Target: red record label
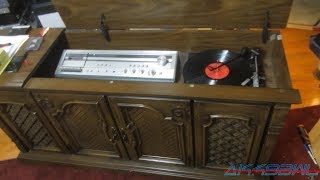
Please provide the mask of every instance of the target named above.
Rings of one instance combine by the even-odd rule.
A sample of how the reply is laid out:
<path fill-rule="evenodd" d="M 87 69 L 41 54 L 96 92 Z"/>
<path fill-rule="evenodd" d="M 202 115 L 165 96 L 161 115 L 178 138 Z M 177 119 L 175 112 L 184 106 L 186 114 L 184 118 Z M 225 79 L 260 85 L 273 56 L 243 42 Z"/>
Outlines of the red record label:
<path fill-rule="evenodd" d="M 221 65 L 223 63 L 216 62 L 214 63 L 212 63 L 208 65 L 205 69 L 205 74 L 210 78 L 215 80 L 219 80 L 224 78 L 228 76 L 230 72 L 230 71 L 229 67 L 226 65 L 224 65 L 216 69 L 213 69 Z"/>

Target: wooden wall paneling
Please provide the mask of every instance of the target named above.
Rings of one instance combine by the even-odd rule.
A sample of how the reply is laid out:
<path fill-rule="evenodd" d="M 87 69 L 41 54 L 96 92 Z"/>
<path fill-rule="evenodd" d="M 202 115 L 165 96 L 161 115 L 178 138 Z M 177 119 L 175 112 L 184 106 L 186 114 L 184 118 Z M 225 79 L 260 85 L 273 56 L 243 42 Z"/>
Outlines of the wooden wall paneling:
<path fill-rule="evenodd" d="M 138 160 L 160 162 L 172 164 L 192 165 L 193 161 L 193 155 L 192 136 L 190 110 L 190 104 L 189 100 L 164 99 L 158 98 L 119 97 L 112 96 L 108 98 L 122 137 L 122 139 L 127 149 L 131 159 Z"/>

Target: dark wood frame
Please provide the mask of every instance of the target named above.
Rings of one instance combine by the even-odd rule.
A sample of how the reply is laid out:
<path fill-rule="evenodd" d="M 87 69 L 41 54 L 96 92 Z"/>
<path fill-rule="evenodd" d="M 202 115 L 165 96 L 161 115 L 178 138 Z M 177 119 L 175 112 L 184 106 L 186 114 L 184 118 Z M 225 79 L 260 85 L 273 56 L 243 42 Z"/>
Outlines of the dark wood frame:
<path fill-rule="evenodd" d="M 205 152 L 203 148 L 199 148 L 197 140 L 203 136 L 198 136 L 199 119 L 201 112 L 197 103 L 220 104 L 243 104 L 248 107 L 264 107 L 260 109 L 264 117 L 252 116 L 247 117 L 248 109 L 239 107 L 235 111 L 241 114 L 215 112 L 214 108 L 203 114 L 209 118 L 222 118 L 219 115 L 245 122 L 256 122 L 257 127 L 254 131 L 259 137 L 249 141 L 247 156 L 250 162 L 257 163 L 268 163 L 278 135 L 291 104 L 300 102 L 299 92 L 292 87 L 282 43 L 279 39 L 280 32 L 276 30 L 270 31 L 270 40 L 264 45 L 261 40 L 262 30 L 248 30 L 249 27 L 262 27 L 265 22 L 267 9 L 269 10 L 272 28 L 285 27 L 292 0 L 287 0 L 258 2 L 254 0 L 237 2 L 231 2 L 234 6 L 228 6 L 229 0 L 216 0 L 195 6 L 196 0 L 160 1 L 154 6 L 159 8 L 166 4 L 166 14 L 150 11 L 151 5 L 145 0 L 128 3 L 120 3 L 116 0 L 106 0 L 103 4 L 110 4 L 118 8 L 127 8 L 133 4 L 141 8 L 132 8 L 127 14 L 115 12 L 111 9 L 102 5 L 99 0 L 87 9 L 83 8 L 83 3 L 73 4 L 59 0 L 54 0 L 54 4 L 61 13 L 69 28 L 66 32 L 62 29 L 50 29 L 39 51 L 29 53 L 27 58 L 30 64 L 24 64 L 18 73 L 0 75 L 0 88 L 4 96 L 12 94 L 17 97 L 8 96 L 8 100 L 12 103 L 32 104 L 32 109 L 38 113 L 41 121 L 48 130 L 59 146 L 61 152 L 56 152 L 49 149 L 34 149 L 23 136 L 10 125 L 5 117 L 1 116 L 0 124 L 5 131 L 13 140 L 22 152 L 18 159 L 32 160 L 129 171 L 198 179 L 219 178 L 224 178 L 222 169 L 218 167 L 208 167 L 199 160 Z M 213 86 L 194 84 L 184 84 L 182 75 L 179 75 L 176 83 L 152 83 L 53 78 L 53 73 L 63 48 L 82 49 L 118 49 L 135 50 L 144 49 L 173 50 L 180 51 L 181 67 L 188 58 L 188 52 L 197 52 L 207 49 L 227 49 L 238 52 L 242 47 L 260 47 L 263 51 L 263 66 L 266 78 L 265 87 L 258 88 L 231 86 Z M 110 117 L 104 117 L 112 120 L 116 130 L 113 134 L 121 135 L 120 126 L 116 122 L 121 118 L 112 98 L 116 97 L 130 99 L 132 105 L 136 99 L 157 100 L 171 99 L 182 100 L 189 103 L 186 112 L 191 122 L 188 129 L 193 129 L 183 136 L 193 136 L 188 138 L 188 155 L 183 160 L 186 166 L 172 164 L 164 162 L 156 162 L 157 158 L 144 159 L 153 161 L 137 161 L 138 157 L 130 155 L 121 157 L 103 156 L 98 152 L 88 151 L 87 155 L 75 154 L 79 149 L 75 139 L 66 129 L 65 124 L 57 122 L 66 109 L 62 107 L 55 108 L 53 117 L 49 101 L 55 101 L 54 96 L 64 102 L 66 93 L 75 97 L 72 102 L 90 104 L 102 109 L 104 116 L 110 112 Z M 111 42 L 106 41 L 100 31 L 95 30 L 99 27 L 101 13 L 106 14 Z M 172 29 L 163 30 L 129 29 L 128 28 L 164 27 Z M 92 100 L 84 101 L 76 95 L 87 97 L 100 97 L 100 100 Z M 247 3 L 254 3 L 256 8 L 246 12 Z M 138 13 L 137 10 L 146 13 L 151 16 L 127 16 Z M 191 7 L 190 11 L 175 11 L 177 7 Z M 123 147 L 120 154 L 129 154 L 128 149 Z M 168 116 L 167 120 L 172 120 L 180 117 Z M 47 99 L 39 95 L 46 94 L 52 98 Z M 39 34 L 39 30 L 33 30 L 31 34 Z M 115 101 L 120 106 L 129 104 Z M 123 139 L 118 139 L 117 144 L 123 144 Z M 107 132 L 106 141 L 112 134 Z M 245 177 L 231 177 L 235 179 L 249 178 Z M 207 6 L 211 3 L 220 6 Z M 77 14 L 84 14 L 80 19 Z M 198 30 L 202 26 L 206 30 Z M 173 110 L 168 107 L 167 112 Z M 84 13 L 83 10 L 92 11 Z M 18 97 L 28 97 L 28 99 Z"/>
<path fill-rule="evenodd" d="M 160 98 L 163 99 L 182 99 L 191 100 L 191 102 L 205 101 L 214 103 L 218 102 L 231 104 L 235 103 L 264 106 L 270 108 L 270 113 L 264 122 L 265 126 L 261 144 L 255 148 L 258 163 L 267 162 L 270 157 L 280 129 L 283 125 L 284 116 L 287 113 L 291 103 L 299 103 L 300 99 L 298 91 L 291 88 L 291 83 L 286 63 L 281 41 L 273 40 L 264 45 L 255 40 L 261 33 L 257 31 L 238 31 L 215 32 L 208 31 L 198 32 L 194 31 L 186 32 L 179 31 L 157 32 L 111 32 L 112 39 L 123 38 L 108 45 L 108 48 L 115 49 L 122 47 L 126 49 L 133 49 L 134 45 L 130 46 L 131 41 L 129 37 L 133 35 L 137 37 L 144 35 L 145 40 L 141 39 L 141 43 L 139 48 L 155 48 L 166 49 L 191 50 L 195 52 L 211 46 L 215 47 L 219 47 L 219 40 L 215 41 L 206 41 L 207 36 L 218 39 L 223 33 L 231 38 L 225 39 L 226 43 L 226 48 L 237 50 L 239 48 L 226 42 L 231 42 L 244 36 L 253 37 L 249 42 L 265 48 L 265 69 L 268 80 L 265 88 L 195 85 L 183 84 L 180 76 L 177 83 L 172 84 L 166 83 L 149 83 L 93 80 L 65 79 L 59 79 L 47 77 L 43 77 L 37 73 L 37 67 L 42 70 L 46 62 L 55 62 L 48 50 L 47 59 L 43 57 L 38 61 L 34 67 L 24 79 L 25 85 L 22 91 L 27 94 L 31 92 L 34 102 L 36 111 L 41 113 L 41 118 L 43 122 L 47 124 L 51 132 L 59 134 L 55 137 L 63 141 L 62 148 L 64 152 L 73 152 L 77 151 L 77 147 L 69 140 L 64 132 L 64 128 L 56 123 L 41 105 L 45 99 L 35 96 L 38 94 L 82 94 L 88 96 L 95 96 L 142 97 L 146 99 Z M 40 156 L 39 151 L 33 149 L 34 152 L 23 153 L 18 157 L 21 159 L 29 159 L 45 161 L 83 165 L 82 160 L 86 159 L 88 165 L 113 169 L 113 167 L 118 169 L 127 170 L 130 166 L 138 172 L 165 174 L 170 168 L 172 175 L 181 177 L 200 178 L 208 178 L 214 176 L 223 174 L 220 168 L 196 170 L 196 169 L 182 167 L 175 170 L 170 164 L 163 165 L 155 163 L 163 168 L 156 170 L 147 169 L 153 162 L 144 162 L 130 161 L 127 167 L 120 165 L 122 161 L 128 163 L 124 160 L 117 160 L 111 157 L 104 157 L 105 162 L 95 162 L 94 152 L 88 159 L 81 154 L 76 155 L 78 160 L 69 159 L 65 160 L 59 159 L 66 156 L 52 152 L 42 152 Z M 68 32 L 63 36 L 60 31 L 53 30 L 60 35 L 57 37 L 56 44 L 67 42 L 69 47 L 76 48 L 95 48 L 97 46 L 103 49 L 105 43 L 100 34 L 93 32 L 84 33 Z M 187 49 L 183 48 L 182 43 L 172 44 L 170 38 L 166 40 L 161 44 L 151 46 L 153 40 L 160 36 L 165 36 L 169 34 L 170 37 L 188 36 L 191 43 Z M 22 151 L 27 152 L 30 148 L 25 149 L 23 143 L 23 139 L 17 138 L 15 133 L 3 124 L 4 129 L 14 140 L 18 145 Z M 88 38 L 98 42 L 94 45 L 85 43 Z M 240 42 L 240 45 L 246 45 L 247 41 Z M 111 166 L 110 161 L 119 165 Z M 50 153 L 55 157 L 56 161 L 50 157 Z M 275 35 L 279 33 L 278 31 L 272 31 Z M 165 48 L 165 44 L 173 45 Z M 64 112 L 63 108 L 57 111 Z M 193 109 L 190 113 L 196 113 Z M 145 163 L 145 167 L 140 166 Z M 53 35 L 47 38 L 53 38 Z M 193 166 L 192 162 L 189 166 Z"/>

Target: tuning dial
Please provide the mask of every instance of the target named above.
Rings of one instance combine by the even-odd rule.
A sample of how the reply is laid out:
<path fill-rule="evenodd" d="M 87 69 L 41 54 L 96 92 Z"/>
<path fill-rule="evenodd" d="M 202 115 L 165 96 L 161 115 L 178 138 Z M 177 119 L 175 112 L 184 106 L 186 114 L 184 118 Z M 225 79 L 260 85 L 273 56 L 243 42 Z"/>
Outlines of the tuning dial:
<path fill-rule="evenodd" d="M 164 66 L 168 63 L 168 58 L 167 60 L 166 56 L 160 56 L 159 55 L 158 60 L 159 65 Z"/>
<path fill-rule="evenodd" d="M 149 76 L 155 76 L 156 74 L 156 70 L 152 69 L 153 70 L 149 70 L 148 73 Z"/>
<path fill-rule="evenodd" d="M 155 70 L 151 70 L 151 74 L 153 77 L 156 73 L 156 71 Z"/>

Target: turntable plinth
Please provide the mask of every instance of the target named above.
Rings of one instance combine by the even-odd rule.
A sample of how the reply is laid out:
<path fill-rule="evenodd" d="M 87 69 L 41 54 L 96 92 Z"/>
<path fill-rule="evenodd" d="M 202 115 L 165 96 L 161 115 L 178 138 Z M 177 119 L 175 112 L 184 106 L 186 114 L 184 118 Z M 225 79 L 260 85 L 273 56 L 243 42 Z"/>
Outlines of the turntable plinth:
<path fill-rule="evenodd" d="M 229 164 L 268 163 L 279 133 L 291 104 L 300 102 L 299 92 L 292 88 L 279 30 L 270 31 L 270 39 L 266 44 L 262 43 L 260 30 L 251 30 L 242 28 L 262 26 L 265 16 L 264 8 L 270 11 L 271 28 L 284 27 L 292 0 L 269 1 L 261 2 L 253 1 L 207 0 L 196 6 L 199 1 L 191 0 L 185 1 L 138 1 L 122 2 L 111 0 L 104 1 L 96 0 L 89 5 L 82 0 L 77 4 L 67 1 L 54 0 L 54 4 L 61 13 L 67 25 L 67 30 L 60 36 L 56 38 L 57 42 L 55 46 L 46 51 L 46 58 L 31 70 L 30 75 L 23 87 L 16 89 L 17 93 L 7 92 L 5 97 L 0 96 L 1 106 L 1 124 L 22 151 L 19 159 L 50 162 L 156 174 L 201 179 L 224 178 L 223 168 L 228 168 Z M 265 87 L 258 88 L 235 86 L 212 86 L 201 84 L 184 84 L 181 73 L 176 83 L 133 82 L 54 78 L 53 74 L 63 49 L 69 49 L 177 50 L 181 52 L 180 56 L 181 66 L 187 61 L 189 52 L 197 52 L 208 49 L 226 49 L 238 51 L 243 47 L 260 47 L 265 53 L 263 64 L 266 80 Z M 166 27 L 172 28 L 191 27 L 225 28 L 237 27 L 242 29 L 230 30 L 213 30 L 181 29 L 159 30 L 142 29 L 128 30 L 127 28 Z M 102 12 L 106 16 L 111 42 L 106 42 L 101 32 L 96 30 Z M 256 4 L 256 11 L 244 9 Z M 42 139 L 36 134 L 47 134 Z M 50 35 L 45 42 L 52 40 Z"/>

